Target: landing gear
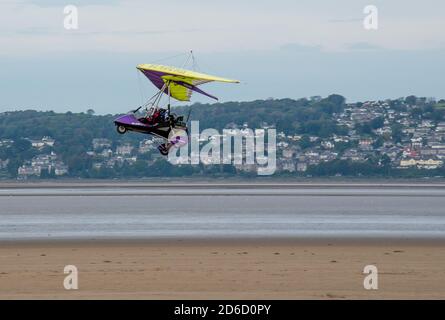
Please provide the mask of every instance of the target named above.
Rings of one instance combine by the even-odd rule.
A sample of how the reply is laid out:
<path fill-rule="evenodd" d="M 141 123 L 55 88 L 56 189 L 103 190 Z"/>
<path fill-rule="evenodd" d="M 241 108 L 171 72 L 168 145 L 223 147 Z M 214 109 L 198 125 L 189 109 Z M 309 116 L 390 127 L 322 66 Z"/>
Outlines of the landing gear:
<path fill-rule="evenodd" d="M 118 133 L 123 135 L 124 134 L 128 131 L 127 130 L 124 126 L 117 126 L 117 131 Z"/>

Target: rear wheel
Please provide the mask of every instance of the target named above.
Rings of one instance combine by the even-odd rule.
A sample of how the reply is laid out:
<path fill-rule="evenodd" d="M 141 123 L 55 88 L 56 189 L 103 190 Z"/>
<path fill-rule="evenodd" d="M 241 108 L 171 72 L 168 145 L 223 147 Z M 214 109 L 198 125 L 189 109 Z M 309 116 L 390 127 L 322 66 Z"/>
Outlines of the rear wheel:
<path fill-rule="evenodd" d="M 127 131 L 127 129 L 123 126 L 117 126 L 117 132 L 120 134 L 125 134 Z"/>

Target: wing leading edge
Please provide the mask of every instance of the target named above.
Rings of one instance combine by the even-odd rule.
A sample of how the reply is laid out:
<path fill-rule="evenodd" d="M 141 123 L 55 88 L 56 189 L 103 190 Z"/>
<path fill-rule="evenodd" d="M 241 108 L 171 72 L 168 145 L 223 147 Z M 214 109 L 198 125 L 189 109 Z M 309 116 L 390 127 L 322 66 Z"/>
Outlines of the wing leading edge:
<path fill-rule="evenodd" d="M 200 85 L 210 82 L 237 83 L 241 81 L 223 78 L 196 72 L 178 68 L 160 65 L 148 64 L 143 64 L 136 67 L 160 90 L 164 89 L 164 93 L 168 95 L 168 88 L 166 88 L 165 84 L 170 84 L 170 95 L 174 98 L 180 101 L 190 101 L 191 96 L 193 91 L 207 96 L 216 100 L 219 100 L 214 96 L 209 94 L 197 87 Z"/>

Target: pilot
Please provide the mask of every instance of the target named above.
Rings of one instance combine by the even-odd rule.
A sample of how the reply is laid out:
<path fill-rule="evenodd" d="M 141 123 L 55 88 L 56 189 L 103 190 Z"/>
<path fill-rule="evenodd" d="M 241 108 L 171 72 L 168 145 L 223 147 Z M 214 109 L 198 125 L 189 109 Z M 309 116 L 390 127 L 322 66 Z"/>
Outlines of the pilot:
<path fill-rule="evenodd" d="M 151 108 L 142 122 L 152 125 L 160 124 L 159 123 L 164 121 L 165 113 L 166 115 L 167 110 L 163 109 L 155 109 Z"/>

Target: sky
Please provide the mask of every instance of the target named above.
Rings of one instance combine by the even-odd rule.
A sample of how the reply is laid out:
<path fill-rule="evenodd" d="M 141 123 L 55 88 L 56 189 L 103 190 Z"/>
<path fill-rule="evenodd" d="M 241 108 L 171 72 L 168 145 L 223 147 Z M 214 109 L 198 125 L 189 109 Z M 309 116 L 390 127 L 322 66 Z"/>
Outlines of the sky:
<path fill-rule="evenodd" d="M 229 0 L 219 1 L 191 0 L 185 1 L 113 0 L 0 0 L 0 112 L 14 110 L 30 109 L 80 112 L 92 108 L 99 114 L 121 113 L 135 108 L 155 92 L 154 87 L 134 68 L 139 64 L 152 62 L 182 67 L 190 50 L 194 51 L 198 71 L 240 80 L 242 84 L 206 84 L 203 89 L 219 97 L 221 101 L 246 101 L 271 98 L 299 98 L 317 95 L 342 94 L 350 101 L 360 101 L 401 97 L 413 94 L 428 97 L 445 98 L 445 20 L 443 16 L 445 4 L 444 0 L 274 0 Z M 378 10 L 378 30 L 366 30 L 363 24 L 367 15 L 363 8 L 373 4 Z M 65 29 L 64 24 L 67 14 L 63 9 L 68 5 L 75 5 L 78 13 L 78 29 Z M 211 99 L 195 94 L 191 102 L 212 103 Z"/>

